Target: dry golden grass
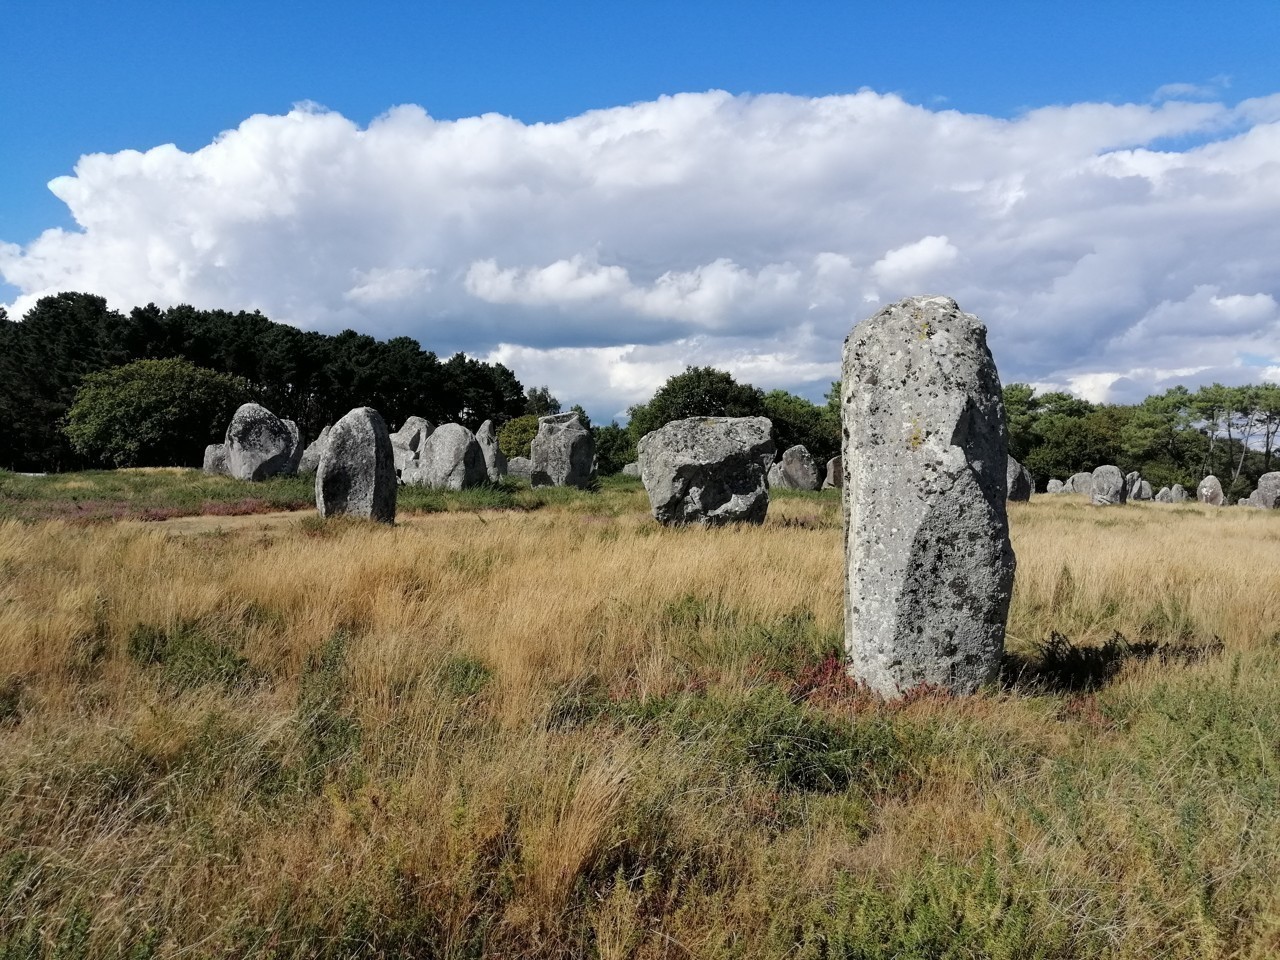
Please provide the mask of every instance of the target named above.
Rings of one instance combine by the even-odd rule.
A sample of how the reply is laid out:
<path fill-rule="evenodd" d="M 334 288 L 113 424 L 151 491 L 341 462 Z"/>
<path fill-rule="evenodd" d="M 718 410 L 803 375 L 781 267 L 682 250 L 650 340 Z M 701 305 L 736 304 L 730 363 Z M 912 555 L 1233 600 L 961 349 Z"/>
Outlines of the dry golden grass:
<path fill-rule="evenodd" d="M 212 524 L 0 524 L 0 956 L 152 955 L 693 956 L 1270 956 L 1280 944 L 1280 908 L 1271 879 L 1280 871 L 1280 517 L 1258 511 L 1135 504 L 1101 511 L 1074 497 L 1042 497 L 1011 510 L 1018 567 L 1009 646 L 1041 686 L 1012 680 L 966 702 L 934 697 L 878 705 L 828 672 L 842 629 L 839 505 L 833 496 L 778 499 L 763 528 L 662 530 L 647 517 L 640 492 L 613 490 L 528 512 L 454 512 L 404 517 L 396 528 L 271 517 Z M 1039 645 L 1055 630 L 1090 650 L 1121 633 L 1103 673 L 1043 669 Z"/>

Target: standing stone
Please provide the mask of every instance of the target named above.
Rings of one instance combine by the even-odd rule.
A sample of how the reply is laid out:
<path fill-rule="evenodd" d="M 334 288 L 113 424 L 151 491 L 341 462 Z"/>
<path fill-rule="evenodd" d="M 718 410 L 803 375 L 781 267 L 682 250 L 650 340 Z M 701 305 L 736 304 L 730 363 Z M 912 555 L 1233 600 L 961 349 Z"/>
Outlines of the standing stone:
<path fill-rule="evenodd" d="M 397 487 L 390 436 L 381 415 L 371 407 L 360 407 L 349 412 L 332 427 L 315 475 L 315 498 L 320 516 L 349 515 L 393 524 L 395 518 Z"/>
<path fill-rule="evenodd" d="M 958 693 L 971 693 L 998 672 L 1015 568 L 1006 515 L 1007 433 L 1000 380 L 987 345 L 985 326 L 946 297 L 918 297 L 890 305 L 854 328 L 844 344 L 842 394 L 846 568 L 845 636 L 853 676 L 885 696 L 895 696 L 923 684 L 937 684 Z"/>
<path fill-rule="evenodd" d="M 299 462 L 298 471 L 300 475 L 315 475 L 320 459 L 327 444 L 331 426 L 325 426 L 316 440 L 306 447 Z"/>
<path fill-rule="evenodd" d="M 255 403 L 246 403 L 237 409 L 227 429 L 225 447 L 229 475 L 241 480 L 261 481 L 284 471 L 290 463 L 295 444 L 294 436 L 286 425 L 270 411 Z"/>
<path fill-rule="evenodd" d="M 1131 498 L 1140 501 L 1149 501 L 1153 500 L 1153 489 L 1150 483 L 1145 480 L 1140 480 L 1136 493 L 1131 494 Z"/>
<path fill-rule="evenodd" d="M 803 490 L 810 491 L 819 489 L 820 480 L 815 463 L 811 455 L 803 445 L 794 445 L 783 452 L 781 458 L 768 469 L 767 482 L 771 488 Z"/>
<path fill-rule="evenodd" d="M 451 423 L 441 425 L 427 437 L 419 450 L 416 463 L 403 469 L 399 475 L 403 483 L 455 491 L 480 485 L 489 479 L 482 448 L 474 434 L 463 425 Z"/>
<path fill-rule="evenodd" d="M 766 418 L 697 417 L 674 421 L 644 436 L 638 443 L 639 469 L 656 520 L 665 525 L 696 523 L 712 526 L 741 522 L 762 523 L 767 513 L 769 499 L 764 463 L 773 456 L 772 423 Z"/>
<path fill-rule="evenodd" d="M 1155 495 L 1154 500 L 1161 503 L 1173 503 L 1172 490 L 1168 487 L 1162 487 L 1160 491 Z"/>
<path fill-rule="evenodd" d="M 638 462 L 632 462 L 624 465 L 620 473 L 625 476 L 639 478 L 640 476 L 640 471 Z"/>
<path fill-rule="evenodd" d="M 1029 472 L 1014 458 L 1010 455 L 1007 459 L 1006 477 L 1007 493 L 1007 499 L 1013 501 L 1027 501 L 1031 498 L 1032 490 L 1032 485 Z"/>
<path fill-rule="evenodd" d="M 225 443 L 206 445 L 202 468 L 204 473 L 213 476 L 229 476 Z"/>
<path fill-rule="evenodd" d="M 510 459 L 508 466 L 508 475 L 515 477 L 530 478 L 532 469 L 532 463 L 530 459 L 523 457 L 515 457 Z"/>
<path fill-rule="evenodd" d="M 1174 484 L 1171 490 L 1171 502 L 1178 503 L 1186 502 L 1191 498 L 1188 492 L 1181 484 Z"/>
<path fill-rule="evenodd" d="M 1122 504 L 1126 502 L 1127 492 L 1125 475 L 1115 465 L 1104 465 L 1095 469 L 1092 475 L 1090 494 L 1092 503 L 1099 506 Z"/>
<path fill-rule="evenodd" d="M 842 489 L 843 485 L 843 462 L 841 456 L 836 456 L 827 461 L 825 475 L 821 489 L 825 490 L 830 489 Z"/>
<path fill-rule="evenodd" d="M 481 449 L 486 467 L 487 478 L 490 482 L 497 483 L 507 472 L 508 468 L 506 455 L 500 450 L 494 426 L 491 420 L 486 420 L 481 425 L 475 435 Z"/>
<path fill-rule="evenodd" d="M 434 431 L 433 424 L 421 417 L 411 416 L 404 421 L 399 430 L 389 435 L 392 444 L 395 469 L 398 475 L 404 470 L 418 465 L 421 448 Z"/>
<path fill-rule="evenodd" d="M 1071 476 L 1066 483 L 1066 492 L 1089 495 L 1091 494 L 1093 473 L 1089 472 L 1079 472 Z"/>
<path fill-rule="evenodd" d="M 1256 488 L 1249 498 L 1249 502 L 1253 506 L 1265 509 L 1280 509 L 1280 472 L 1268 472 L 1260 477 Z"/>
<path fill-rule="evenodd" d="M 571 486 L 587 489 L 595 479 L 594 466 L 594 440 L 589 430 L 582 425 L 576 412 L 539 417 L 538 432 L 531 444 L 531 483 L 533 487 L 550 486 Z"/>
<path fill-rule="evenodd" d="M 1197 498 L 1199 502 L 1214 506 L 1221 506 L 1223 502 L 1223 493 L 1221 485 L 1216 476 L 1210 475 L 1202 480 L 1197 489 Z"/>
<path fill-rule="evenodd" d="M 1056 479 L 1050 479 L 1047 484 L 1046 492 L 1052 494 L 1064 492 L 1065 488 L 1063 481 Z"/>
<path fill-rule="evenodd" d="M 1141 484 L 1141 474 L 1137 471 L 1132 471 L 1124 475 L 1124 480 L 1126 491 L 1126 498 L 1130 500 L 1137 499 L 1137 495 Z"/>
<path fill-rule="evenodd" d="M 292 439 L 292 444 L 289 457 L 280 475 L 293 476 L 298 473 L 300 462 L 305 448 L 299 428 L 293 420 L 285 419 L 281 421 L 289 432 Z"/>

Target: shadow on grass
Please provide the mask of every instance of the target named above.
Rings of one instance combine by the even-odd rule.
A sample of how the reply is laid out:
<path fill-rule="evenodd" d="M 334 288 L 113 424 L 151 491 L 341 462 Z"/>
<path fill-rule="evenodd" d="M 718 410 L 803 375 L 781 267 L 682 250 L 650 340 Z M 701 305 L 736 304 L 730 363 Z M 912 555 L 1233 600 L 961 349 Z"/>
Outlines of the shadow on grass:
<path fill-rule="evenodd" d="M 1157 660 L 1162 664 L 1188 664 L 1202 661 L 1222 653 L 1225 647 L 1219 639 L 1200 645 L 1166 644 L 1155 641 L 1131 643 L 1118 632 L 1100 646 L 1079 646 L 1062 634 L 1053 632 L 1047 640 L 1038 645 L 1036 657 L 1006 652 L 1001 668 L 1000 681 L 1006 689 L 1032 694 L 1063 694 L 1095 692 L 1113 680 L 1128 663 Z"/>

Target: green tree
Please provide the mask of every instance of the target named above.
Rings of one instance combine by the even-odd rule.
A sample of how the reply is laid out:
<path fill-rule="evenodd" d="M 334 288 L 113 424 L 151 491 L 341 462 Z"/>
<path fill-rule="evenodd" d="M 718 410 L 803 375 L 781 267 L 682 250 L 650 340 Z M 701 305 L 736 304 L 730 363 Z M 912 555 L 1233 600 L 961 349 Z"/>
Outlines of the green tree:
<path fill-rule="evenodd" d="M 524 413 L 537 416 L 545 416 L 559 413 L 561 409 L 560 401 L 551 394 L 548 385 L 528 388 L 525 394 L 525 406 Z"/>
<path fill-rule="evenodd" d="M 769 418 L 773 425 L 773 436 L 777 449 L 781 451 L 798 444 L 803 445 L 820 465 L 840 452 L 840 430 L 838 416 L 832 416 L 829 404 L 820 407 L 806 399 L 783 390 L 773 390 L 763 395 L 763 415 Z"/>
<path fill-rule="evenodd" d="M 629 408 L 629 431 L 635 441 L 671 421 L 697 416 L 763 416 L 763 392 L 750 385 L 737 383 L 730 373 L 709 367 L 687 367 L 685 371 L 669 378 L 648 403 Z"/>
<path fill-rule="evenodd" d="M 1025 462 L 1035 443 L 1034 427 L 1039 414 L 1041 404 L 1034 394 L 1034 388 L 1024 383 L 1012 383 L 1003 386 L 1003 400 L 1006 413 L 1009 455 L 1021 462 Z"/>
<path fill-rule="evenodd" d="M 508 458 L 521 457 L 529 458 L 531 454 L 531 441 L 537 434 L 539 417 L 533 413 L 508 420 L 499 430 L 498 435 L 499 448 Z"/>
<path fill-rule="evenodd" d="M 183 359 L 141 360 L 87 375 L 67 415 L 66 434 L 77 451 L 94 462 L 117 467 L 191 465 L 200 463 L 204 447 L 223 433 L 237 406 L 255 397 L 251 386 L 244 379 L 197 367 Z"/>
<path fill-rule="evenodd" d="M 617 474 L 627 464 L 636 460 L 635 441 L 627 429 L 613 422 L 608 425 L 592 428 L 595 443 L 598 471 L 601 475 Z"/>

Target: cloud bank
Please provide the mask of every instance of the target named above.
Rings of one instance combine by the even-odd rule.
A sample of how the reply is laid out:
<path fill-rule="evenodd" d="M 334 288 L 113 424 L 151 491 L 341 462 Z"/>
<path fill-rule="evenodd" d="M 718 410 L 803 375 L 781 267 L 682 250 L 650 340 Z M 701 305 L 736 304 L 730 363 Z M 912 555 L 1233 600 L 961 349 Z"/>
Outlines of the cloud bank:
<path fill-rule="evenodd" d="M 619 413 L 689 363 L 718 365 L 764 388 L 785 387 L 817 397 L 838 374 L 840 345 L 851 326 L 886 302 L 917 293 L 947 293 L 986 321 L 1002 378 L 1072 389 L 1092 399 L 1134 400 L 1169 383 L 1274 379 L 1280 359 L 1280 95 L 1232 105 L 1179 99 L 1167 88 L 1153 104 L 1079 104 L 1036 109 L 1012 120 L 926 108 L 871 91 L 821 98 L 684 94 L 536 125 L 493 114 L 440 122 L 415 105 L 398 107 L 363 128 L 338 114 L 305 104 L 282 116 L 256 115 L 191 154 L 173 147 L 87 156 L 49 187 L 68 207 L 80 229 L 47 231 L 29 245 L 0 244 L 0 276 L 22 292 L 9 311 L 18 316 L 39 296 L 63 290 L 95 291 L 120 308 L 148 302 L 261 310 L 275 319 L 329 332 L 348 326 L 380 336 L 411 334 L 442 354 L 459 349 L 509 364 L 527 384 L 547 383 L 564 402 L 582 402 L 597 418 Z"/>

